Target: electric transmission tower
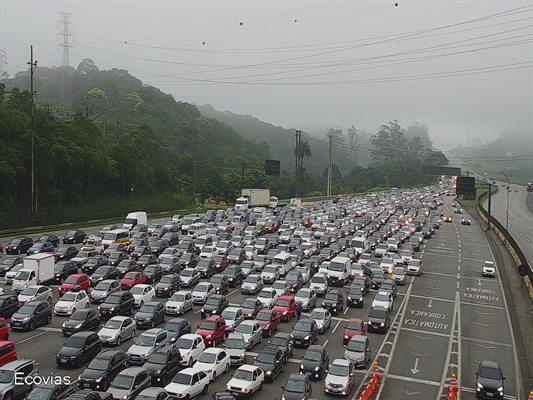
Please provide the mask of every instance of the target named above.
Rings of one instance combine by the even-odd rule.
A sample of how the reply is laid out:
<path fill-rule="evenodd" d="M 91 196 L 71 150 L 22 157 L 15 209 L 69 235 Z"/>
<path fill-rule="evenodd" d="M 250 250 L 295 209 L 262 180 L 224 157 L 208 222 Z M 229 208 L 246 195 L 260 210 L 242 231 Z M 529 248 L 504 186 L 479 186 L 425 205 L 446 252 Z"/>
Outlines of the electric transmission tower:
<path fill-rule="evenodd" d="M 7 73 L 4 69 L 4 67 L 7 63 L 6 58 L 6 54 L 5 50 L 1 49 L 0 50 L 0 80 L 3 80 L 6 76 L 7 78 Z"/>
<path fill-rule="evenodd" d="M 64 12 L 59 12 L 63 19 L 59 22 L 62 30 L 59 34 L 63 37 L 63 41 L 59 45 L 62 49 L 62 64 L 61 79 L 59 87 L 59 98 L 61 102 L 69 108 L 72 106 L 73 100 L 72 85 L 71 78 L 69 74 L 70 66 L 70 54 L 72 47 L 71 40 L 73 36 L 70 30 L 72 24 L 69 20 L 72 14 Z"/>

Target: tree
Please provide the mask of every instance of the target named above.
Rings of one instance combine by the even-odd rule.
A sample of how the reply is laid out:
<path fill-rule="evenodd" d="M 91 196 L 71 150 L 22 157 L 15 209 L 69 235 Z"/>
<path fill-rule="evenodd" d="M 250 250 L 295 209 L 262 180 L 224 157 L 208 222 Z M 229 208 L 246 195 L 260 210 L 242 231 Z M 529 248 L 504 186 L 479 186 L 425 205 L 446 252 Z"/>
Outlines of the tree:
<path fill-rule="evenodd" d="M 429 136 L 429 127 L 425 124 L 419 125 L 418 122 L 414 122 L 413 125 L 407 127 L 405 134 L 406 139 L 410 141 L 415 137 L 419 137 L 422 144 L 424 148 L 429 149 L 432 147 L 432 142 Z"/>
<path fill-rule="evenodd" d="M 386 125 L 382 125 L 377 134 L 371 136 L 371 143 L 373 147 L 371 153 L 374 161 L 382 163 L 395 163 L 403 160 L 406 156 L 406 152 L 408 145 L 404 135 L 404 131 L 396 120 L 395 120 Z"/>
<path fill-rule="evenodd" d="M 77 70 L 78 74 L 82 75 L 86 75 L 90 73 L 97 72 L 99 71 L 99 68 L 97 67 L 92 59 L 83 59 L 79 64 Z"/>
<path fill-rule="evenodd" d="M 98 88 L 94 88 L 87 92 L 85 98 L 88 105 L 93 109 L 106 109 L 108 102 L 106 92 Z"/>
<path fill-rule="evenodd" d="M 299 160 L 299 163 L 300 167 L 303 167 L 303 159 L 308 160 L 312 155 L 312 153 L 309 142 L 308 140 L 304 139 L 296 149 L 295 147 L 294 153 L 295 157 Z"/>

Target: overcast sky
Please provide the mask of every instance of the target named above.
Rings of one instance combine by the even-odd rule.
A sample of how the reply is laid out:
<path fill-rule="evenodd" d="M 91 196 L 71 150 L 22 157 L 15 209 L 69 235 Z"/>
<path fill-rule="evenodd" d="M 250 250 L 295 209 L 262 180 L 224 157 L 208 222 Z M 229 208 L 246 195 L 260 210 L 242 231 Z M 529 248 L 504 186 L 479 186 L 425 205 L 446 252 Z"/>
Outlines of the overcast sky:
<path fill-rule="evenodd" d="M 0 48 L 5 50 L 8 64 L 3 67 L 12 75 L 26 67 L 31 43 L 39 66 L 58 66 L 62 64 L 60 11 L 70 13 L 72 54 L 69 61 L 74 68 L 84 58 L 93 59 L 100 69 L 120 68 L 174 96 L 178 100 L 200 104 L 210 103 L 217 109 L 252 115 L 262 120 L 286 127 L 310 121 L 375 130 L 380 125 L 396 118 L 403 127 L 415 122 L 426 123 L 437 146 L 445 148 L 450 136 L 465 141 L 468 128 L 471 137 L 494 138 L 507 128 L 532 128 L 533 92 L 533 6 L 532 1 L 446 0 L 394 1 L 256 1 L 252 0 L 232 1 L 109 1 L 48 1 L 0 0 Z"/>

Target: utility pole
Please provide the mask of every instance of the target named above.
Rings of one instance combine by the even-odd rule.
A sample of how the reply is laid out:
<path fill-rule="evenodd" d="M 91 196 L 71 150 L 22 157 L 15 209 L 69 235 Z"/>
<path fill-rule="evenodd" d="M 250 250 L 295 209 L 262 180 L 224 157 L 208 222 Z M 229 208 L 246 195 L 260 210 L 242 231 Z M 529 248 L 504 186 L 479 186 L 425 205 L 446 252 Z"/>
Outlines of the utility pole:
<path fill-rule="evenodd" d="M 58 45 L 62 48 L 62 59 L 61 78 L 59 88 L 59 97 L 61 102 L 69 108 L 72 106 L 73 100 L 72 84 L 70 74 L 69 76 L 70 62 L 70 58 L 69 58 L 72 46 L 71 41 L 72 35 L 70 32 L 70 28 L 72 24 L 69 20 L 72 14 L 64 12 L 58 13 L 64 18 L 58 23 L 62 24 L 62 30 L 60 34 L 63 38 L 62 43 Z"/>
<path fill-rule="evenodd" d="M 327 196 L 331 196 L 332 194 L 332 155 L 333 135 L 329 134 L 328 133 L 329 141 L 329 157 L 327 185 Z"/>
<path fill-rule="evenodd" d="M 29 65 L 30 69 L 30 88 L 31 110 L 31 221 L 33 224 L 36 220 L 37 209 L 36 198 L 36 190 L 35 167 L 35 154 L 34 121 L 34 98 L 35 94 L 34 87 L 34 73 L 37 66 L 37 61 L 34 61 L 33 56 L 33 46 L 30 46 L 30 60 L 27 64 Z"/>
<path fill-rule="evenodd" d="M 296 139 L 295 164 L 296 186 L 295 197 L 298 198 L 300 197 L 300 184 L 301 164 L 301 156 L 300 152 L 301 148 L 300 149 L 301 143 L 301 130 L 296 130 Z"/>
<path fill-rule="evenodd" d="M 506 178 L 507 184 L 506 190 L 507 192 L 507 197 L 506 216 L 506 226 L 505 228 L 508 233 L 509 217 L 509 200 L 510 196 L 509 192 L 510 188 L 510 182 L 508 176 L 502 171 L 499 172 Z"/>

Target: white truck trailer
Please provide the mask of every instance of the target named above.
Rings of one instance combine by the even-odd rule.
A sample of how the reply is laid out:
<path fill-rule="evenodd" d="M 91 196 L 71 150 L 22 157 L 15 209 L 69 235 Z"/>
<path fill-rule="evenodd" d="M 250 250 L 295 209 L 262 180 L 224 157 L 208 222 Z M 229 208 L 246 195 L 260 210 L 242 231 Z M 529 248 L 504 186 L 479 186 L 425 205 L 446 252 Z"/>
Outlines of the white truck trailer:
<path fill-rule="evenodd" d="M 18 271 L 13 280 L 12 288 L 15 292 L 19 293 L 29 286 L 50 283 L 54 278 L 54 263 L 55 265 L 54 255 L 50 253 L 38 253 L 25 257 L 23 260 L 23 268 Z"/>
<path fill-rule="evenodd" d="M 235 211 L 247 211 L 251 207 L 268 207 L 270 203 L 270 189 L 242 189 L 241 197 L 237 198 L 235 205 Z"/>

